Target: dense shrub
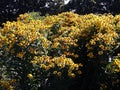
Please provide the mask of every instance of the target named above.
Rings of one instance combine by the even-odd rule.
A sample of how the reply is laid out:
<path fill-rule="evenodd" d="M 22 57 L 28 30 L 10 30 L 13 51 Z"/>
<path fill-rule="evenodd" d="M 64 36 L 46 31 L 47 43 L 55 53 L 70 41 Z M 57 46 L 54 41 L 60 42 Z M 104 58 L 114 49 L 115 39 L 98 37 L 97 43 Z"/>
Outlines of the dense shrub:
<path fill-rule="evenodd" d="M 119 77 L 117 76 L 120 72 L 119 71 L 119 58 L 115 59 L 113 58 L 118 54 L 119 57 L 120 33 L 120 26 L 119 28 L 120 20 L 120 15 L 114 16 L 110 14 L 98 15 L 92 14 L 84 15 L 80 15 L 70 12 L 66 12 L 56 15 L 49 16 L 43 17 L 40 16 L 36 13 L 26 13 L 19 16 L 16 21 L 12 22 L 8 21 L 4 23 L 4 27 L 0 29 L 0 68 L 1 72 L 0 87 L 4 89 L 5 87 L 9 90 L 19 89 L 20 90 L 26 89 L 30 90 L 36 90 L 40 89 L 47 90 L 58 90 L 56 89 L 63 90 L 72 89 L 79 90 L 89 90 L 106 89 L 104 88 L 110 89 L 119 88 Z M 114 80 L 113 79 L 112 75 L 114 75 L 117 81 L 117 83 L 112 84 Z M 77 86 L 79 82 L 79 86 L 75 89 L 75 83 Z M 115 67 L 111 64 L 113 63 Z M 71 89 L 72 84 L 73 86 Z"/>

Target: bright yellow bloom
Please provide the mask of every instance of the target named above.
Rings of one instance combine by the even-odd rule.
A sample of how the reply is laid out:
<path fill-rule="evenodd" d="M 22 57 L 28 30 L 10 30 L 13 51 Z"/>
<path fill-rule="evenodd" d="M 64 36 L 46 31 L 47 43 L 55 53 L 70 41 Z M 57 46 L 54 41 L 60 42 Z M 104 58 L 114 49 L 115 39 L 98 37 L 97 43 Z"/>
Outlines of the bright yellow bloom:
<path fill-rule="evenodd" d="M 33 75 L 32 74 L 28 74 L 27 76 L 29 79 L 33 79 Z"/>
<path fill-rule="evenodd" d="M 120 72 L 120 60 L 116 58 L 117 59 L 114 59 L 113 65 L 117 66 L 118 67 L 113 70 L 116 72 Z"/>

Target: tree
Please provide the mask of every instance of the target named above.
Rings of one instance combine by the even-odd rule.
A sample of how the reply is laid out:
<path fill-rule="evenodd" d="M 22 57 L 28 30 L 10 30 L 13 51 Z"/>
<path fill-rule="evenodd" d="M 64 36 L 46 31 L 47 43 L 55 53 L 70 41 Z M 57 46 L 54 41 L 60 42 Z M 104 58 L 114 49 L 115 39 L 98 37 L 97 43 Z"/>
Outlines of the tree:
<path fill-rule="evenodd" d="M 0 3 L 0 26 L 3 22 L 16 20 L 16 19 L 20 13 L 21 14 L 27 12 L 32 12 L 32 11 L 36 12 L 40 12 L 42 14 L 40 15 L 51 14 L 56 14 L 60 12 L 61 12 L 61 7 L 63 6 L 64 2 L 64 0 L 1 0 Z"/>
<path fill-rule="evenodd" d="M 75 12 L 79 14 L 83 14 L 94 13 L 101 13 L 99 14 L 104 13 L 110 13 L 114 14 L 114 15 L 119 13 L 120 9 L 119 4 L 120 4 L 120 0 L 70 0 L 70 2 L 66 5 L 65 6 L 65 11 L 69 11 L 73 10 Z"/>

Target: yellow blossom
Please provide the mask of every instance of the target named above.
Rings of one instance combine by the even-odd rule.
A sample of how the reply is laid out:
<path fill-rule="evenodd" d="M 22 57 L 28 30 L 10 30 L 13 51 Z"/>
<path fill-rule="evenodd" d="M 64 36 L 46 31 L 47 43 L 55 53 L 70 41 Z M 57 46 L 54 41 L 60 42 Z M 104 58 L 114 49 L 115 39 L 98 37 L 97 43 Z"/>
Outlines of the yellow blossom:
<path fill-rule="evenodd" d="M 52 48 L 56 48 L 60 43 L 58 42 L 56 42 L 52 44 Z"/>
<path fill-rule="evenodd" d="M 104 50 L 104 46 L 103 45 L 99 45 L 99 47 L 103 50 Z"/>
<path fill-rule="evenodd" d="M 98 51 L 98 54 L 101 55 L 103 54 L 103 51 Z"/>
<path fill-rule="evenodd" d="M 26 52 L 19 52 L 18 54 L 17 52 L 17 57 L 22 58 L 24 57 L 22 56 L 24 56 Z"/>
<path fill-rule="evenodd" d="M 33 62 L 33 60 L 29 63 L 36 64 L 37 62 L 35 59 Z"/>
<path fill-rule="evenodd" d="M 27 76 L 29 79 L 33 79 L 33 75 L 32 74 L 28 74 Z"/>
<path fill-rule="evenodd" d="M 30 52 L 33 53 L 35 52 L 35 49 L 32 47 L 30 47 Z"/>
<path fill-rule="evenodd" d="M 86 55 L 90 58 L 93 58 L 94 56 L 92 52 L 91 52 Z"/>
<path fill-rule="evenodd" d="M 94 40 L 90 40 L 90 44 L 93 45 L 97 44 L 96 43 Z"/>
<path fill-rule="evenodd" d="M 76 75 L 74 73 L 70 72 L 68 72 L 68 76 L 74 78 L 75 78 Z"/>
<path fill-rule="evenodd" d="M 107 46 L 106 45 L 105 50 L 110 50 L 110 48 L 111 47 Z"/>
<path fill-rule="evenodd" d="M 79 63 L 78 65 L 81 67 L 83 67 L 83 64 Z"/>
<path fill-rule="evenodd" d="M 118 53 L 117 56 L 120 57 L 120 53 Z"/>
<path fill-rule="evenodd" d="M 57 71 L 54 71 L 53 74 L 57 74 Z"/>
<path fill-rule="evenodd" d="M 62 73 L 61 72 L 57 72 L 57 75 L 60 76 L 61 76 Z"/>

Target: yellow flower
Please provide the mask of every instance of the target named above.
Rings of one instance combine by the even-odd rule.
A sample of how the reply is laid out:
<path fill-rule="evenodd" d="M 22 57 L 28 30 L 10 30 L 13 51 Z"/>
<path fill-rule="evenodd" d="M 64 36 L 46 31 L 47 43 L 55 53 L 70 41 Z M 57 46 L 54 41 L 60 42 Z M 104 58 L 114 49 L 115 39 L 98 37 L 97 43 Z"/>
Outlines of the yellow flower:
<path fill-rule="evenodd" d="M 116 72 L 120 72 L 120 60 L 118 59 L 114 59 L 114 61 L 113 65 L 117 66 L 118 67 L 113 70 Z"/>
<path fill-rule="evenodd" d="M 94 56 L 92 52 L 91 52 L 86 55 L 90 58 L 93 58 Z"/>
<path fill-rule="evenodd" d="M 115 59 L 114 61 L 116 65 L 120 66 L 120 60 L 119 59 Z"/>
<path fill-rule="evenodd" d="M 104 50 L 104 46 L 103 45 L 99 45 L 99 47 L 103 50 Z"/>
<path fill-rule="evenodd" d="M 61 76 L 62 73 L 61 72 L 57 72 L 57 75 L 60 76 Z"/>
<path fill-rule="evenodd" d="M 57 71 L 54 71 L 53 74 L 57 74 Z"/>
<path fill-rule="evenodd" d="M 37 62 L 37 60 L 33 60 L 29 63 L 36 64 Z"/>
<path fill-rule="evenodd" d="M 49 45 L 48 42 L 44 42 L 43 45 L 43 47 L 48 48 Z"/>
<path fill-rule="evenodd" d="M 106 49 L 104 50 L 110 50 L 110 47 L 108 46 L 104 48 Z"/>
<path fill-rule="evenodd" d="M 26 52 L 19 52 L 18 54 L 17 52 L 17 57 L 22 58 L 23 58 L 23 57 Z"/>
<path fill-rule="evenodd" d="M 44 64 L 40 64 L 40 66 L 41 68 L 46 70 L 47 68 L 48 67 Z"/>
<path fill-rule="evenodd" d="M 96 43 L 95 40 L 90 40 L 90 44 L 93 45 L 97 44 Z"/>
<path fill-rule="evenodd" d="M 30 47 L 30 52 L 33 53 L 35 52 L 35 49 L 32 47 Z"/>
<path fill-rule="evenodd" d="M 60 43 L 58 42 L 56 42 L 52 44 L 52 48 L 56 48 Z"/>
<path fill-rule="evenodd" d="M 48 65 L 49 68 L 55 68 L 55 67 L 54 63 L 50 63 L 52 64 Z"/>
<path fill-rule="evenodd" d="M 98 54 L 101 55 L 103 54 L 103 51 L 98 51 Z"/>
<path fill-rule="evenodd" d="M 76 75 L 74 73 L 70 72 L 68 72 L 68 76 L 72 77 L 73 79 Z"/>
<path fill-rule="evenodd" d="M 9 85 L 8 90 L 14 90 L 13 87 L 14 86 L 10 86 Z"/>
<path fill-rule="evenodd" d="M 92 50 L 93 48 L 89 46 L 87 48 L 88 50 Z"/>
<path fill-rule="evenodd" d="M 83 64 L 79 63 L 79 66 L 82 67 L 83 67 Z"/>
<path fill-rule="evenodd" d="M 120 57 L 120 53 L 118 53 L 117 56 Z"/>
<path fill-rule="evenodd" d="M 27 76 L 29 79 L 33 79 L 33 75 L 32 74 L 28 74 Z"/>

